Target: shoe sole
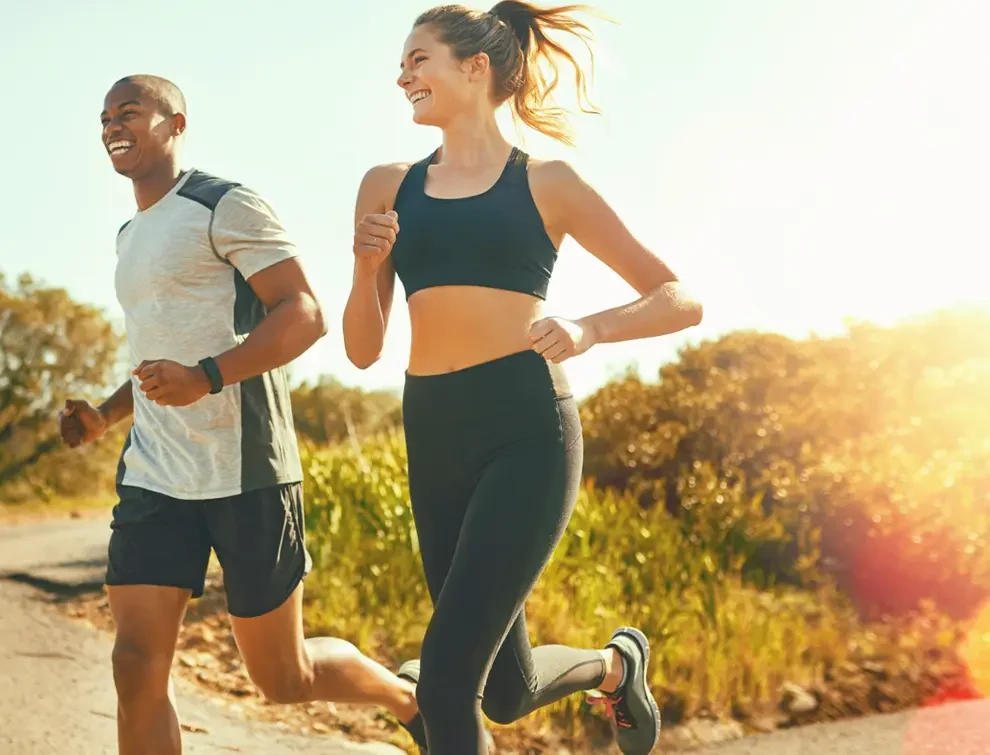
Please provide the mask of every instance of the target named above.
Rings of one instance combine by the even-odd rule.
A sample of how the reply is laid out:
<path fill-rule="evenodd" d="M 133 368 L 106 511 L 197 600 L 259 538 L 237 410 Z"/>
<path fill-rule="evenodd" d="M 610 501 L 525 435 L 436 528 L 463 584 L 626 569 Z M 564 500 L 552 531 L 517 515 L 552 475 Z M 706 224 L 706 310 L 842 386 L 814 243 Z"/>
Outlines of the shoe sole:
<path fill-rule="evenodd" d="M 654 739 L 646 753 L 651 753 L 658 743 L 662 724 L 659 709 L 648 685 L 648 673 L 650 654 L 649 641 L 642 631 L 634 627 L 622 627 L 613 632 L 613 637 L 620 634 L 625 634 L 631 637 L 641 649 L 644 659 L 642 682 L 644 695 L 654 714 L 655 728 Z"/>

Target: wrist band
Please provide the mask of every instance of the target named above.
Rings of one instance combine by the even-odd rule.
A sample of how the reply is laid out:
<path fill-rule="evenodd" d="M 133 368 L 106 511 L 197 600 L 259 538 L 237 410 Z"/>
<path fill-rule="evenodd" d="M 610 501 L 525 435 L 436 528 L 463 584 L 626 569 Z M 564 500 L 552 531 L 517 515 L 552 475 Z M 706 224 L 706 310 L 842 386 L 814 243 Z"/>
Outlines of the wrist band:
<path fill-rule="evenodd" d="M 215 360 L 211 357 L 207 357 L 199 361 L 199 365 L 202 367 L 210 382 L 211 387 L 210 394 L 219 394 L 224 386 L 222 374 L 216 364 Z"/>

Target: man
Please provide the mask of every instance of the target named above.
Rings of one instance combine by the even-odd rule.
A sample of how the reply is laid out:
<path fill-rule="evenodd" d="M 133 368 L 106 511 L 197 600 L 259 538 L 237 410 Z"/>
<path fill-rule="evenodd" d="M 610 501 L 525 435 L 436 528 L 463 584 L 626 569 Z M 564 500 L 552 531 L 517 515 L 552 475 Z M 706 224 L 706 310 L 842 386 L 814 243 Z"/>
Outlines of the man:
<path fill-rule="evenodd" d="M 302 582 L 311 565 L 305 547 L 300 462 L 293 424 L 285 366 L 326 333 L 324 318 L 291 242 L 271 207 L 256 192 L 194 169 L 179 170 L 179 148 L 187 123 L 184 97 L 174 84 L 156 76 L 129 76 L 115 83 L 104 99 L 102 140 L 115 170 L 132 181 L 138 211 L 117 233 L 116 294 L 124 313 L 132 376 L 100 407 L 69 399 L 59 419 L 62 438 L 72 448 L 99 439 L 110 426 L 133 414 L 133 422 L 119 461 L 106 582 L 117 633 L 111 659 L 118 699 L 118 735 L 120 755 L 173 755 L 182 751 L 170 673 L 177 637 L 189 599 L 202 595 L 211 548 L 221 564 L 234 636 L 250 676 L 267 698 L 286 703 L 320 700 L 383 705 L 405 723 L 416 715 L 415 688 L 340 639 L 302 637 Z"/>

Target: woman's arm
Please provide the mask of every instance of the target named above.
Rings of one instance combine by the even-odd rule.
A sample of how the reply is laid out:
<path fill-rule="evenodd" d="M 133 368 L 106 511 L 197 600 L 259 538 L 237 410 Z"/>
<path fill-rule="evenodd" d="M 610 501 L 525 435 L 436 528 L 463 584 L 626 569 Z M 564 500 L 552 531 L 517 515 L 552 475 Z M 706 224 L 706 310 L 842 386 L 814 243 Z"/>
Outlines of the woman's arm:
<path fill-rule="evenodd" d="M 343 313 L 343 330 L 345 351 L 350 361 L 360 369 L 367 369 L 379 359 L 383 348 L 394 292 L 394 270 L 389 256 L 391 245 L 380 254 L 369 254 L 361 248 L 356 229 L 354 248 L 354 265 L 351 290 Z M 391 209 L 398 186 L 407 169 L 404 164 L 375 166 L 365 174 L 359 187 L 355 209 L 354 222 L 357 230 L 365 216 L 383 215 Z"/>
<path fill-rule="evenodd" d="M 623 278 L 641 297 L 627 304 L 591 314 L 571 323 L 552 317 L 534 324 L 531 334 L 538 351 L 555 361 L 582 353 L 595 343 L 625 341 L 659 336 L 677 332 L 699 324 L 702 318 L 702 305 L 688 293 L 671 269 L 653 252 L 637 240 L 605 200 L 565 161 L 550 161 L 539 164 L 531 178 L 534 194 L 549 228 L 572 237 L 577 243 Z"/>

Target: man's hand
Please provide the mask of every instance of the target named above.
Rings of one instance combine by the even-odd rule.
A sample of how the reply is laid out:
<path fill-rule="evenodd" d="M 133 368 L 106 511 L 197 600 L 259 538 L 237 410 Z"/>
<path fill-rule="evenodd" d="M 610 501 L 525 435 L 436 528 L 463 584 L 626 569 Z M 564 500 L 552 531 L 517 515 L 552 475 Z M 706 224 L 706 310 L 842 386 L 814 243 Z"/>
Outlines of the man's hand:
<path fill-rule="evenodd" d="M 196 402 L 208 394 L 211 386 L 205 371 L 200 366 L 190 367 L 168 360 L 144 360 L 132 373 L 141 381 L 139 387 L 148 399 L 162 406 L 186 406 Z"/>
<path fill-rule="evenodd" d="M 86 401 L 69 399 L 58 413 L 59 433 L 61 438 L 69 447 L 74 448 L 100 439 L 106 432 L 108 424 L 103 415 Z"/>

